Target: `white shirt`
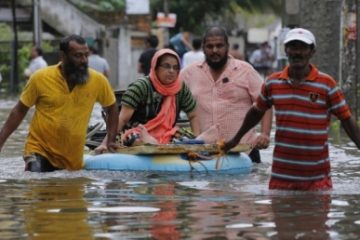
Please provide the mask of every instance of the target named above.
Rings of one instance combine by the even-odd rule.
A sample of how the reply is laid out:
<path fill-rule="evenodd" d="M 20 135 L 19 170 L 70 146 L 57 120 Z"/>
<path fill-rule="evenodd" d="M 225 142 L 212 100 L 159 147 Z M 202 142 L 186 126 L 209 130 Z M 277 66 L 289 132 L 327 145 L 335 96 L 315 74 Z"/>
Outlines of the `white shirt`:
<path fill-rule="evenodd" d="M 260 49 L 256 49 L 252 54 L 249 59 L 249 62 L 255 67 L 271 67 L 272 65 L 272 55 L 270 51 L 265 51 Z"/>
<path fill-rule="evenodd" d="M 110 68 L 108 63 L 106 59 L 96 54 L 93 54 L 88 57 L 88 66 L 101 73 L 105 74 L 106 71 L 109 71 Z"/>
<path fill-rule="evenodd" d="M 202 51 L 187 51 L 183 56 L 182 68 L 184 68 L 193 63 L 199 61 L 203 61 L 205 59 L 205 55 L 204 54 Z"/>
<path fill-rule="evenodd" d="M 42 56 L 39 56 L 35 58 L 31 60 L 31 61 L 27 69 L 28 70 L 26 70 L 29 75 L 29 76 L 39 69 L 43 68 L 49 65 L 47 63 Z"/>

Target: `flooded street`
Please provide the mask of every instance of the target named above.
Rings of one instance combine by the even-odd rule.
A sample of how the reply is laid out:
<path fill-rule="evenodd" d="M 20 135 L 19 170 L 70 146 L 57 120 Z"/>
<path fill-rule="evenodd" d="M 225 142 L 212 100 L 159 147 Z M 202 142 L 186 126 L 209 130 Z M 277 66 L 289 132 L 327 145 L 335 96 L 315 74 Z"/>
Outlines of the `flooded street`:
<path fill-rule="evenodd" d="M 0 156 L 0 186 L 2 193 L 0 204 L 0 223 L 1 239 L 259 239 L 360 239 L 360 153 L 347 139 L 332 144 L 330 149 L 334 190 L 329 192 L 307 192 L 269 191 L 267 187 L 271 163 L 272 147 L 261 152 L 263 163 L 255 165 L 251 173 L 243 175 L 227 173 L 196 173 L 128 172 L 94 171 L 58 171 L 50 173 L 35 173 L 25 172 L 22 157 L 23 146 L 31 113 L 30 111 L 27 118 L 13 135 L 8 139 Z M 1 126 L 16 100 L 0 100 L 0 120 Z M 101 121 L 100 107 L 96 107 L 91 123 Z"/>

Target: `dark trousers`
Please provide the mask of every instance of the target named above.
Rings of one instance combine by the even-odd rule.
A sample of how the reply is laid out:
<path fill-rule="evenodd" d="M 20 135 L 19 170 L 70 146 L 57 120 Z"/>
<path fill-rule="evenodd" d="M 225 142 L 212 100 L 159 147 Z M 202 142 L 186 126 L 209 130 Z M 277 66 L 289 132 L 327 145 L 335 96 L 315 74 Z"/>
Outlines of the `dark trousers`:
<path fill-rule="evenodd" d="M 249 154 L 250 159 L 251 157 L 252 162 L 257 163 L 261 163 L 260 151 L 259 150 L 254 148 Z"/>
<path fill-rule="evenodd" d="M 38 172 L 51 172 L 57 170 L 62 170 L 58 168 L 53 166 L 46 158 L 38 154 L 32 154 L 32 155 L 24 157 L 25 165 L 25 171 Z"/>

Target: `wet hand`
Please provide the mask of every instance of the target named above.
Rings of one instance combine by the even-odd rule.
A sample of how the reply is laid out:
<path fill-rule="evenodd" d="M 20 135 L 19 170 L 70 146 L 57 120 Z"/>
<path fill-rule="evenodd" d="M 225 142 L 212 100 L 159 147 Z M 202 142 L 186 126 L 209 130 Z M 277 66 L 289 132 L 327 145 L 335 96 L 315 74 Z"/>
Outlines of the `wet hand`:
<path fill-rule="evenodd" d="M 108 142 L 107 148 L 108 152 L 115 153 L 113 152 L 117 152 L 117 151 L 120 147 L 120 145 L 115 142 L 110 142 L 109 144 Z"/>
<path fill-rule="evenodd" d="M 94 151 L 96 155 L 101 154 L 102 154 L 108 151 L 107 147 L 105 145 L 101 144 L 96 148 L 95 147 Z"/>
<path fill-rule="evenodd" d="M 231 140 L 227 142 L 224 142 L 222 146 L 220 146 L 222 150 L 223 151 L 225 152 L 223 153 L 227 153 L 229 150 L 237 145 L 237 142 L 235 142 L 232 140 Z"/>
<path fill-rule="evenodd" d="M 270 137 L 266 134 L 262 133 L 258 135 L 255 141 L 255 144 L 253 144 L 254 147 L 258 149 L 264 149 L 268 147 L 270 143 Z"/>

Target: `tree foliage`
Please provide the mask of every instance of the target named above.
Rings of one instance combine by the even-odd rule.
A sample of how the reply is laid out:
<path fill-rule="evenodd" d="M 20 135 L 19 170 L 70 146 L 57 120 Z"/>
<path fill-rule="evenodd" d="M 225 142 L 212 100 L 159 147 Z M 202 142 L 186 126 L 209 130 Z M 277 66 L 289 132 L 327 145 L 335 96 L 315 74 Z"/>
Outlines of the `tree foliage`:
<path fill-rule="evenodd" d="M 221 13 L 225 8 L 228 4 L 229 0 L 218 1 L 198 0 L 190 0 L 174 1 L 168 0 L 169 8 L 169 12 L 177 14 L 177 23 L 175 31 L 179 31 L 180 29 L 187 30 L 195 31 L 200 27 L 204 21 L 207 14 L 209 15 L 216 12 Z M 163 4 L 163 0 L 153 0 L 151 6 L 152 11 L 155 15 L 158 12 L 164 12 Z"/>
<path fill-rule="evenodd" d="M 177 23 L 175 28 L 170 31 L 177 32 L 182 29 L 189 30 L 193 32 L 202 32 L 204 27 L 209 23 L 220 22 L 225 23 L 230 26 L 236 24 L 234 16 L 241 11 L 246 11 L 252 13 L 273 12 L 271 13 L 280 14 L 281 10 L 281 0 L 167 0 L 168 6 L 168 11 L 177 15 Z M 68 0 L 81 8 L 87 12 L 94 10 L 99 11 L 112 11 L 125 12 L 126 0 Z M 164 6 L 165 0 L 149 0 L 153 19 L 156 19 L 156 13 L 165 11 Z"/>
<path fill-rule="evenodd" d="M 119 12 L 124 12 L 125 10 L 125 4 L 126 6 L 125 0 L 67 0 L 70 2 L 74 4 L 84 11 L 87 12 L 95 11 L 110 12 L 108 11 L 114 12 L 112 11 Z"/>
<path fill-rule="evenodd" d="M 2 74 L 3 80 L 1 83 L 1 87 L 5 86 L 8 87 L 10 79 L 11 63 L 11 46 L 13 39 L 13 33 L 11 28 L 9 24 L 1 23 L 0 24 L 0 73 Z M 29 63 L 31 49 L 33 45 L 32 40 L 32 33 L 19 31 L 18 36 L 19 43 L 18 48 L 17 54 L 19 79 L 25 79 L 23 74 L 25 69 Z M 42 41 L 42 48 L 45 53 L 52 52 L 54 51 L 54 47 L 51 42 L 47 41 Z M 24 82 L 20 82 L 20 86 L 24 84 Z"/>
<path fill-rule="evenodd" d="M 234 2 L 239 6 L 245 10 L 249 11 L 250 12 L 264 12 L 271 11 L 276 14 L 280 14 L 282 6 L 281 7 L 282 1 L 280 0 L 236 0 L 232 1 Z"/>
<path fill-rule="evenodd" d="M 212 0 L 184 0 L 178 1 L 172 0 L 168 0 L 168 10 L 172 13 L 176 13 L 177 17 L 177 26 L 172 30 L 176 32 L 182 29 L 189 30 L 193 32 L 202 32 L 203 28 L 210 22 L 222 22 L 226 16 L 226 21 L 231 25 L 228 21 L 234 21 L 234 16 L 241 11 L 247 11 L 253 13 L 271 12 L 279 15 L 281 11 L 281 0 L 224 0 L 220 1 Z M 164 0 L 151 0 L 151 8 L 154 15 L 158 12 L 164 12 Z"/>

